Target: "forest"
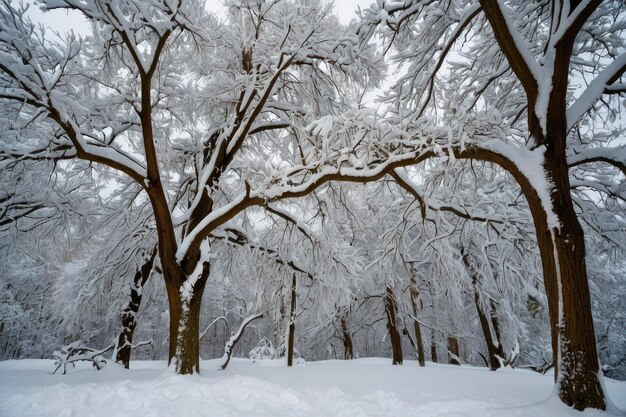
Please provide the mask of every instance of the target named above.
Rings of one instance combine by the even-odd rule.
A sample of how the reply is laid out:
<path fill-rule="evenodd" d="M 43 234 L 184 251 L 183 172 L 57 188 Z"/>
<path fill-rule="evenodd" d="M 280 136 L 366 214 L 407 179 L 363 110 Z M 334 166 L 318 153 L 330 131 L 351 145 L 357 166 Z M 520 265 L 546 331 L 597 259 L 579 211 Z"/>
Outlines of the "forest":
<path fill-rule="evenodd" d="M 218 375 L 222 368 L 253 366 L 239 358 L 321 373 L 330 359 L 328 371 L 381 358 L 390 380 L 396 372 L 428 372 L 484 368 L 495 381 L 513 375 L 540 375 L 554 387 L 555 410 L 604 410 L 621 415 L 607 394 L 607 379 L 625 395 L 626 351 L 626 9 L 622 0 L 376 0 L 354 2 L 353 13 L 344 20 L 331 2 L 307 0 L 191 0 L 37 0 L 34 4 L 0 0 L 0 373 L 45 358 L 54 385 L 86 368 L 81 379 L 97 378 L 90 366 L 132 373 L 134 364 L 164 361 L 171 378 L 189 374 Z M 41 13 L 84 21 L 88 33 L 54 31 L 32 16 L 35 8 Z M 13 392 L 0 382 L 0 398 Z M 363 415 L 334 411 L 323 415 Z"/>

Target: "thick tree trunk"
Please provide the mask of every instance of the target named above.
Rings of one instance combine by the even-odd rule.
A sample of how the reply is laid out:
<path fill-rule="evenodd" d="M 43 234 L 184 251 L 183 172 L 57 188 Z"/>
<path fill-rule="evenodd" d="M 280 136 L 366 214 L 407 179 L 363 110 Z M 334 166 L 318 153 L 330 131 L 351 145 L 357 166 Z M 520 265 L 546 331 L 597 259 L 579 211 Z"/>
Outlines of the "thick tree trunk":
<path fill-rule="evenodd" d="M 128 370 L 132 347 L 132 343 L 137 323 L 137 314 L 141 304 L 142 296 L 142 289 L 150 275 L 156 255 L 156 249 L 148 260 L 136 271 L 131 288 L 130 300 L 125 308 L 121 311 L 120 316 L 122 324 L 122 329 L 118 338 L 116 356 L 115 361 L 122 364 Z"/>
<path fill-rule="evenodd" d="M 553 211 L 552 217 L 556 217 L 557 224 L 548 224 L 549 219 L 539 198 L 528 198 L 534 220 L 542 263 L 544 282 L 548 303 L 552 337 L 553 355 L 555 359 L 555 379 L 558 386 L 558 395 L 563 402 L 579 410 L 590 408 L 606 409 L 603 391 L 599 379 L 599 367 L 591 309 L 588 281 L 586 268 L 584 235 L 574 210 L 571 198 L 568 171 L 564 158 L 556 158 L 549 149 L 546 153 L 545 171 L 548 183 L 553 185 L 551 192 Z"/>
<path fill-rule="evenodd" d="M 557 370 L 557 383 L 561 400 L 579 410 L 589 407 L 605 409 L 604 397 L 599 379 L 599 364 L 595 340 L 585 259 L 584 235 L 572 207 L 568 188 L 566 196 L 562 196 L 563 200 L 569 201 L 570 205 L 569 210 L 559 211 L 560 228 L 554 228 L 542 238 L 544 250 L 552 249 L 553 276 L 550 278 L 554 293 L 551 298 L 556 306 L 551 310 L 552 326 L 558 335 L 557 344 L 558 359 L 555 363 Z M 553 194 L 561 194 L 557 191 Z"/>
<path fill-rule="evenodd" d="M 287 366 L 293 366 L 293 361 L 295 346 L 295 329 L 296 307 L 296 275 L 294 271 L 292 279 L 291 292 L 291 297 L 289 329 L 288 341 L 287 358 Z"/>
<path fill-rule="evenodd" d="M 392 288 L 388 286 L 386 287 L 385 304 L 385 310 L 387 318 L 387 326 L 389 333 L 392 350 L 392 361 L 393 365 L 402 365 L 403 361 L 403 356 L 401 344 L 401 339 L 397 324 L 397 308 Z"/>
<path fill-rule="evenodd" d="M 451 364 L 456 365 L 460 365 L 460 363 L 458 359 L 456 359 L 460 357 L 459 350 L 459 345 L 458 340 L 456 337 L 450 336 L 448 338 L 448 363 Z"/>
<path fill-rule="evenodd" d="M 342 340 L 344 347 L 344 360 L 350 360 L 354 358 L 353 345 L 352 338 L 348 328 L 347 321 L 347 315 L 343 315 L 340 320 L 342 336 Z"/>
<path fill-rule="evenodd" d="M 585 257 L 584 235 L 573 207 L 570 188 L 569 171 L 566 159 L 569 129 L 567 113 L 569 88 L 570 64 L 577 34 L 600 2 L 595 2 L 582 10 L 574 20 L 566 21 L 572 16 L 554 14 L 553 24 L 569 26 L 562 36 L 553 46 L 553 60 L 547 73 L 549 89 L 545 111 L 537 106 L 540 86 L 519 50 L 515 40 L 509 33 L 505 15 L 496 1 L 480 0 L 483 10 L 492 27 L 496 39 L 513 70 L 524 88 L 528 102 L 528 127 L 532 142 L 540 146 L 545 146 L 544 175 L 552 208 L 543 207 L 536 190 L 529 184 L 521 184 L 533 215 L 541 256 L 551 324 L 553 352 L 555 359 L 555 375 L 560 399 L 568 405 L 580 410 L 590 407 L 602 409 L 606 408 L 603 391 L 598 377 L 599 368 L 590 303 Z M 542 177 L 539 188 L 544 186 Z"/>
<path fill-rule="evenodd" d="M 417 354 L 418 362 L 421 367 L 425 367 L 425 357 L 424 352 L 423 341 L 420 324 L 417 319 L 418 308 L 419 292 L 417 288 L 417 280 L 415 274 L 413 274 L 410 279 L 409 284 L 409 288 L 411 300 L 412 309 L 414 318 L 413 319 L 414 330 L 415 336 L 415 342 Z"/>
<path fill-rule="evenodd" d="M 166 287 L 168 291 L 168 299 L 170 311 L 170 362 L 174 360 L 175 371 L 179 374 L 192 374 L 199 371 L 199 340 L 201 301 L 210 270 L 210 264 L 204 263 L 200 275 L 192 286 L 186 280 L 179 286 L 172 285 L 170 280 L 166 281 Z"/>

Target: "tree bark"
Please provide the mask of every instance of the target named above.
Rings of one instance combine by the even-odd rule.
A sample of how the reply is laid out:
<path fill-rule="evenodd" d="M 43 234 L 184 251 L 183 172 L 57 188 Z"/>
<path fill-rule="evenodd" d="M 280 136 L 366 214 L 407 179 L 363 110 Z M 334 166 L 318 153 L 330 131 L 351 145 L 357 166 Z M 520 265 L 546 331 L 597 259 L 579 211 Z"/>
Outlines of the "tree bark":
<path fill-rule="evenodd" d="M 344 347 L 344 359 L 349 360 L 354 359 L 353 344 L 351 335 L 348 328 L 347 321 L 347 314 L 342 316 L 340 320 L 342 336 L 342 340 Z"/>
<path fill-rule="evenodd" d="M 592 315 L 585 257 L 585 246 L 583 232 L 574 210 L 569 187 L 569 177 L 565 164 L 552 162 L 547 158 L 546 165 L 551 166 L 547 171 L 554 186 L 551 195 L 555 213 L 558 217 L 559 227 L 550 228 L 547 224 L 538 226 L 538 242 L 542 257 L 545 284 L 553 333 L 553 350 L 558 360 L 555 361 L 555 374 L 560 400 L 580 411 L 588 407 L 606 409 L 603 391 L 599 379 L 599 366 Z"/>
<path fill-rule="evenodd" d="M 122 364 L 128 370 L 132 347 L 132 343 L 137 323 L 137 314 L 141 304 L 142 296 L 142 289 L 151 273 L 156 255 L 156 248 L 148 260 L 136 271 L 131 288 L 130 300 L 127 305 L 120 313 L 120 317 L 122 324 L 122 329 L 118 338 L 117 348 L 115 361 Z"/>
<path fill-rule="evenodd" d="M 488 318 L 481 305 L 481 297 L 478 288 L 478 276 L 470 262 L 468 249 L 462 249 L 462 259 L 467 272 L 472 277 L 472 286 L 474 302 L 477 313 L 487 348 L 488 352 L 488 366 L 494 371 L 500 368 L 500 362 L 496 356 L 496 351 L 497 349 L 493 342 L 493 339 Z"/>
<path fill-rule="evenodd" d="M 296 295 L 297 297 L 296 288 L 296 276 L 295 271 L 292 275 L 291 296 L 290 314 L 289 329 L 288 341 L 287 358 L 287 366 L 293 366 L 293 361 L 295 346 L 295 329 L 296 307 Z"/>
<path fill-rule="evenodd" d="M 544 208 L 535 190 L 529 192 L 527 184 L 525 193 L 533 215 L 541 257 L 551 325 L 553 353 L 555 357 L 555 374 L 559 398 L 568 405 L 580 410 L 591 408 L 605 409 L 606 405 L 599 377 L 599 366 L 592 318 L 585 257 L 584 235 L 573 206 L 566 154 L 569 130 L 567 116 L 570 68 L 570 63 L 577 35 L 587 20 L 600 4 L 599 0 L 589 2 L 572 21 L 567 21 L 570 16 L 560 15 L 552 22 L 567 27 L 553 46 L 551 71 L 545 73 L 550 87 L 546 111 L 543 115 L 537 114 L 538 82 L 510 31 L 506 16 L 506 10 L 501 10 L 501 4 L 493 0 L 480 0 L 481 6 L 493 30 L 496 41 L 523 87 L 528 101 L 528 127 L 531 138 L 537 146 L 545 146 L 544 175 L 549 188 L 551 208 Z M 570 4 L 571 10 L 578 4 Z M 543 127 L 539 116 L 543 116 Z"/>
<path fill-rule="evenodd" d="M 449 336 L 448 339 L 448 363 L 451 364 L 456 365 L 460 365 L 460 363 L 457 358 L 459 358 L 459 345 L 458 340 L 457 338 L 453 336 Z"/>
<path fill-rule="evenodd" d="M 494 371 L 500 368 L 500 363 L 496 355 L 496 348 L 493 343 L 493 338 L 489 324 L 489 321 L 481 306 L 480 299 L 480 295 L 475 285 L 473 289 L 474 295 L 474 302 L 483 334 L 486 344 L 488 352 L 488 360 L 490 369 Z"/>
<path fill-rule="evenodd" d="M 186 280 L 182 285 L 175 287 L 165 284 L 168 291 L 168 299 L 170 310 L 170 364 L 173 359 L 177 374 L 191 374 L 199 372 L 199 340 L 201 301 L 210 270 L 210 263 L 203 263 L 200 275 L 192 287 Z"/>
<path fill-rule="evenodd" d="M 410 278 L 409 285 L 409 289 L 411 300 L 413 315 L 414 316 L 413 321 L 415 337 L 415 342 L 417 353 L 418 362 L 421 367 L 425 367 L 425 357 L 424 353 L 423 340 L 422 336 L 420 323 L 417 319 L 418 308 L 419 292 L 417 288 L 417 280 L 414 272 Z"/>
<path fill-rule="evenodd" d="M 438 362 L 438 358 L 436 345 L 435 343 L 434 336 L 431 340 L 430 352 L 431 354 L 431 360 L 433 363 L 437 363 Z"/>
<path fill-rule="evenodd" d="M 496 354 L 499 359 L 504 361 L 505 365 L 512 365 L 514 358 L 507 359 L 502 342 L 502 340 L 496 303 L 492 298 L 490 301 L 490 313 L 492 325 L 497 343 L 496 348 Z"/>
<path fill-rule="evenodd" d="M 533 217 L 540 254 L 551 327 L 553 355 L 555 359 L 555 377 L 559 398 L 568 405 L 580 410 L 590 407 L 602 409 L 606 408 L 603 391 L 599 379 L 599 366 L 592 315 L 586 266 L 584 234 L 576 215 L 571 197 L 569 175 L 564 148 L 558 149 L 555 144 L 564 144 L 566 133 L 557 130 L 553 132 L 553 136 L 562 136 L 547 141 L 544 165 L 544 174 L 548 184 L 552 206 L 552 213 L 549 218 L 543 203 L 534 191 L 524 190 Z M 541 131 L 530 134 L 542 135 Z"/>
<path fill-rule="evenodd" d="M 386 287 L 385 304 L 385 310 L 387 318 L 387 326 L 389 333 L 392 350 L 392 361 L 393 365 L 402 365 L 403 361 L 403 356 L 401 344 L 401 339 L 397 324 L 397 307 L 393 293 L 392 287 L 388 286 Z"/>

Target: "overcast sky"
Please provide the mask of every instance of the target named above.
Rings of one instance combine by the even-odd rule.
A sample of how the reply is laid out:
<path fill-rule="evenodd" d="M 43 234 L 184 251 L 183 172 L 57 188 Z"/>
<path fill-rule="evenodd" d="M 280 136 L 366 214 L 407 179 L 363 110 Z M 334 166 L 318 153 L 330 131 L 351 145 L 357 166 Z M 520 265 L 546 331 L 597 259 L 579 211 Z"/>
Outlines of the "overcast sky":
<path fill-rule="evenodd" d="M 89 26 L 81 15 L 77 13 L 71 13 L 64 11 L 56 11 L 44 13 L 40 11 L 37 5 L 32 5 L 29 14 L 33 19 L 42 23 L 53 30 L 63 32 L 73 30 L 80 34 L 87 34 L 89 31 Z M 355 12 L 357 7 L 366 8 L 376 0 L 337 0 L 335 3 L 335 9 L 343 23 L 348 23 L 352 18 L 356 17 Z M 215 10 L 219 15 L 224 15 L 224 7 L 221 0 L 207 0 L 207 5 L 210 10 Z"/>

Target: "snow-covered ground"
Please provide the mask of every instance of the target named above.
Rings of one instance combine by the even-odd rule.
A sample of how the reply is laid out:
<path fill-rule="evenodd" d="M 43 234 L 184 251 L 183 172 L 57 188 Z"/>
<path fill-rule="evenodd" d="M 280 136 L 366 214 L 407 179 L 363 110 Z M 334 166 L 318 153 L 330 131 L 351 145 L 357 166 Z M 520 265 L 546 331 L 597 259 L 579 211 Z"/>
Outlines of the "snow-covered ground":
<path fill-rule="evenodd" d="M 149 417 L 172 416 L 228 416 L 232 417 L 335 416 L 348 417 L 384 416 L 493 417 L 510 416 L 545 417 L 626 415 L 626 382 L 606 380 L 606 387 L 613 404 L 608 414 L 591 409 L 581 413 L 564 406 L 551 395 L 553 390 L 552 376 L 543 376 L 529 371 L 508 369 L 492 372 L 485 369 L 432 364 L 420 369 L 413 361 L 401 366 L 392 366 L 389 359 L 362 359 L 351 361 L 333 361 L 311 362 L 287 369 L 281 361 L 255 363 L 235 358 L 224 372 L 215 370 L 216 362 L 206 361 L 202 363 L 203 374 L 185 377 L 174 375 L 164 362 L 132 361 L 130 372 L 113 364 L 96 373 L 88 364 L 69 370 L 67 375 L 52 375 L 53 361 L 44 360 L 0 361 L 0 417 L 50 416 L 58 417 L 118 416 Z"/>

